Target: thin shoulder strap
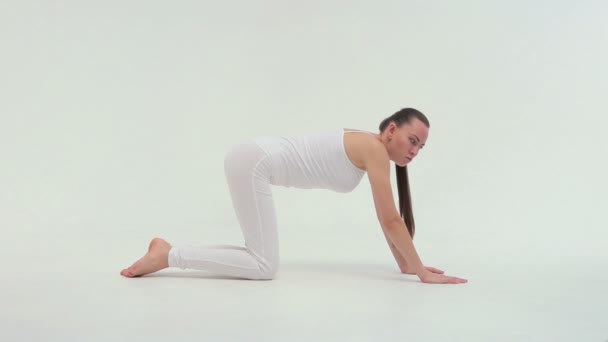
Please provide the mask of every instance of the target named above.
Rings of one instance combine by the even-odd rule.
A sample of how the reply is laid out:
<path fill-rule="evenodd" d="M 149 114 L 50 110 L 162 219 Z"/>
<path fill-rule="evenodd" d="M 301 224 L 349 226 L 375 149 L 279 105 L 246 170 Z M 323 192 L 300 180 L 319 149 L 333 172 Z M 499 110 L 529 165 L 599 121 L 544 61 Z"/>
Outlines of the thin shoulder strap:
<path fill-rule="evenodd" d="M 361 132 L 370 134 L 375 135 L 375 133 L 370 132 L 362 130 L 346 130 L 343 132 Z"/>

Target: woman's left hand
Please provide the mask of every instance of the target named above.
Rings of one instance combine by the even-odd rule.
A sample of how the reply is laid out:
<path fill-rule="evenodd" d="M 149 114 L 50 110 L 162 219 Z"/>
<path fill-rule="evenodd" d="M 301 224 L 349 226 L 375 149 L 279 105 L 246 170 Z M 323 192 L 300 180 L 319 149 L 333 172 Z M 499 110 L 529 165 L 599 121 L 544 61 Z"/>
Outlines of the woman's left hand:
<path fill-rule="evenodd" d="M 428 266 L 424 266 L 425 269 L 433 273 L 442 274 L 444 274 L 444 271 L 441 270 L 433 267 Z M 401 270 L 402 273 L 407 274 L 411 274 L 413 275 L 417 273 L 413 271 L 408 269 Z"/>

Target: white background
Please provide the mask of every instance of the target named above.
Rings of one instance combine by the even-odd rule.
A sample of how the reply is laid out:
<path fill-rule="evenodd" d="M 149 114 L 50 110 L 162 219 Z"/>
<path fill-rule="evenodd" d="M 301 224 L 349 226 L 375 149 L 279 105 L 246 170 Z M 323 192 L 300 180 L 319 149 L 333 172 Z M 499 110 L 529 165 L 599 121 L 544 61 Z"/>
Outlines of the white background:
<path fill-rule="evenodd" d="M 80 341 L 85 340 L 303 340 L 352 341 L 391 338 L 431 341 L 605 341 L 608 337 L 605 321 L 608 304 L 606 267 L 608 259 L 605 209 L 607 186 L 606 90 L 608 85 L 608 5 L 599 1 L 174 1 L 1 1 L 0 6 L 0 225 L 1 233 L 0 326 L 4 340 Z M 223 156 L 231 144 L 248 137 L 300 133 L 334 126 L 377 131 L 381 120 L 403 107 L 414 107 L 426 114 L 432 124 L 427 144 L 409 168 L 417 232 L 414 241 L 424 263 L 470 281 L 463 285 L 420 284 L 417 277 L 399 274 L 376 219 L 367 176 L 353 193 L 273 187 L 278 218 L 282 260 L 277 279 L 269 282 L 243 281 L 170 268 L 135 280 L 118 274 L 145 253 L 149 239 L 159 236 L 176 243 L 243 243 L 223 174 Z"/>

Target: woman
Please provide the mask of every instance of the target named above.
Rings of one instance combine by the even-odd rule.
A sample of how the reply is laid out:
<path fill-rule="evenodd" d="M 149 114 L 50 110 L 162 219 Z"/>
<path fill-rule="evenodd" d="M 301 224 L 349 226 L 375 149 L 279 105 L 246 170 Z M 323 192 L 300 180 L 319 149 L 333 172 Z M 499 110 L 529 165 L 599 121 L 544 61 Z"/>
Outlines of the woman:
<path fill-rule="evenodd" d="M 131 266 L 121 271 L 121 275 L 128 277 L 137 277 L 169 267 L 189 268 L 249 279 L 273 279 L 278 269 L 279 261 L 278 233 L 275 209 L 270 185 L 303 188 L 321 188 L 344 193 L 352 191 L 366 172 L 372 189 L 376 213 L 388 244 L 402 273 L 415 274 L 425 283 L 465 283 L 465 279 L 443 275 L 441 270 L 423 265 L 414 247 L 412 240 L 415 228 L 408 181 L 407 166 L 416 156 L 427 140 L 430 125 L 426 116 L 414 108 L 404 108 L 381 121 L 379 127 L 380 133 L 339 128 L 297 136 L 261 137 L 244 140 L 232 146 L 225 156 L 224 167 L 234 209 L 245 239 L 245 247 L 226 245 L 193 246 L 189 245 L 175 246 L 160 238 L 155 238 L 150 242 L 148 252 Z M 390 180 L 389 160 L 395 162 L 399 204 L 399 213 L 395 207 Z"/>

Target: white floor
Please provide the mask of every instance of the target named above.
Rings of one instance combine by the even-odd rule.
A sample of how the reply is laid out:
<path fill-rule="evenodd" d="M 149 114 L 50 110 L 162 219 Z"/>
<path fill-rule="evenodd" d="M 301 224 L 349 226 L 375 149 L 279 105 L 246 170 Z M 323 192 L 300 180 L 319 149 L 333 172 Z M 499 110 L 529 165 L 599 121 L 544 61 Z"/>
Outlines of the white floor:
<path fill-rule="evenodd" d="M 304 233 L 283 233 L 283 257 L 277 278 L 271 281 L 252 281 L 214 275 L 203 272 L 171 268 L 139 278 L 126 278 L 119 275 L 120 269 L 129 265 L 145 252 L 149 238 L 144 229 L 126 230 L 121 238 L 100 229 L 72 231 L 64 236 L 27 229 L 18 232 L 25 244 L 14 241 L 2 251 L 3 267 L 1 289 L 0 329 L 3 341 L 373 341 L 382 340 L 425 341 L 608 341 L 606 322 L 607 295 L 605 267 L 591 259 L 573 257 L 552 262 L 530 259 L 526 267 L 522 267 L 521 258 L 484 258 L 485 251 L 473 250 L 456 258 L 450 257 L 453 253 L 436 244 L 418 242 L 428 259 L 445 259 L 438 266 L 448 273 L 467 278 L 470 283 L 455 285 L 424 285 L 414 276 L 399 274 L 392 259 L 385 252 L 380 239 L 373 239 L 359 256 L 332 252 L 330 245 L 339 237 L 330 235 L 318 244 L 318 253 L 304 253 L 288 249 L 306 240 Z"/>
<path fill-rule="evenodd" d="M 608 1 L 595 1 L 205 1 L 17 1 L 0 0 L 0 254 L 0 342 L 185 341 L 484 341 L 608 342 L 608 203 L 607 66 Z M 414 276 L 400 275 L 376 221 L 374 203 L 367 176 L 352 194 L 274 188 L 280 231 L 281 264 L 276 280 L 252 281 L 214 276 L 203 272 L 168 269 L 140 278 L 123 278 L 119 272 L 143 256 L 152 237 L 162 237 L 173 243 L 243 243 L 225 181 L 223 158 L 230 145 L 243 138 L 302 133 L 339 126 L 374 131 L 382 120 L 405 106 L 424 111 L 431 123 L 429 140 L 409 171 L 416 225 L 415 245 L 424 263 L 470 281 L 462 285 L 424 285 Z M 391 166 L 393 195 L 397 199 L 394 170 Z"/>

